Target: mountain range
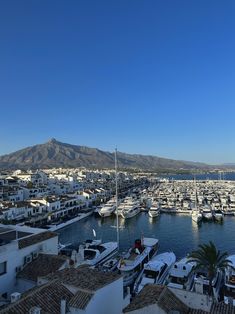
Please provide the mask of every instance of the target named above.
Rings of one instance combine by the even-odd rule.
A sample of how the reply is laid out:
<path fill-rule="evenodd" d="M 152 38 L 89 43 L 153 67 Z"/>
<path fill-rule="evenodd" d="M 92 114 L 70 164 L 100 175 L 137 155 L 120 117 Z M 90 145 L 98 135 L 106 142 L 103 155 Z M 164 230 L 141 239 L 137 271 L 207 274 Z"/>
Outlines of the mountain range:
<path fill-rule="evenodd" d="M 100 168 L 114 168 L 114 153 L 108 152 L 95 148 L 91 148 L 84 146 L 74 145 L 60 142 L 53 138 L 45 143 L 25 148 L 9 154 L 0 156 L 0 169 L 36 169 L 64 167 L 64 168 L 75 167 Z M 210 169 L 209 165 L 203 163 L 183 161 L 176 160 L 147 155 L 133 154 L 118 152 L 118 164 L 119 168 L 138 169 L 156 171 L 164 169 L 177 170 Z"/>

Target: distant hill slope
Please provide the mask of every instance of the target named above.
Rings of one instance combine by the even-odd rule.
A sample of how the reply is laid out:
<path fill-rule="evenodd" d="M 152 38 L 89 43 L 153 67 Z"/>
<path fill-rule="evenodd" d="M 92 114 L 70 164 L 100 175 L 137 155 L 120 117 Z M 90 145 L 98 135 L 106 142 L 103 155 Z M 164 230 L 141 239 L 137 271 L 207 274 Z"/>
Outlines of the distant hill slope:
<path fill-rule="evenodd" d="M 100 168 L 114 168 L 114 154 L 109 152 L 102 151 L 98 149 L 62 143 L 54 139 L 52 139 L 45 144 L 41 144 L 26 148 L 7 155 L 0 156 L 0 169 L 31 169 L 42 168 L 65 167 L 77 167 Z M 184 169 L 188 170 L 193 169 L 202 169 L 209 168 L 207 164 L 193 162 L 179 161 L 152 156 L 148 156 L 136 154 L 129 154 L 118 152 L 118 164 L 120 168 L 137 168 L 147 170 L 172 169 Z"/>

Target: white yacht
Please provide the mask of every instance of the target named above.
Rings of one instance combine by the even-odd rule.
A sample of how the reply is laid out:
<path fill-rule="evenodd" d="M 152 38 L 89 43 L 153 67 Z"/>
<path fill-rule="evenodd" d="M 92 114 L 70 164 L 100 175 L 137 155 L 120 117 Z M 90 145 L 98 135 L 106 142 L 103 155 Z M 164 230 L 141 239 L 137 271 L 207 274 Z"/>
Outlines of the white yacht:
<path fill-rule="evenodd" d="M 153 202 L 148 212 L 148 215 L 152 218 L 159 216 L 160 212 L 160 208 L 158 203 L 157 202 Z"/>
<path fill-rule="evenodd" d="M 230 255 L 228 258 L 229 261 L 230 259 L 230 266 L 227 267 L 225 271 L 225 276 L 224 293 L 224 302 L 227 304 L 233 304 L 231 305 L 235 306 L 235 255 Z"/>
<path fill-rule="evenodd" d="M 149 238 L 143 237 L 142 240 L 139 239 L 135 241 L 135 243 L 134 248 L 129 249 L 129 251 L 120 259 L 118 264 L 117 267 L 123 276 L 123 279 L 124 287 L 132 284 L 138 275 L 138 273 L 142 270 L 144 263 L 148 262 L 154 255 L 156 255 L 158 247 L 158 239 L 153 238 Z"/>
<path fill-rule="evenodd" d="M 213 218 L 217 221 L 222 221 L 223 219 L 223 214 L 221 210 L 219 209 L 214 209 L 213 212 Z"/>
<path fill-rule="evenodd" d="M 195 202 L 194 207 L 192 207 L 192 209 L 191 216 L 193 221 L 197 223 L 201 222 L 202 220 L 202 215 L 199 209 L 196 204 Z"/>
<path fill-rule="evenodd" d="M 114 199 L 109 200 L 105 205 L 104 203 L 104 206 L 99 209 L 98 212 L 101 217 L 107 217 L 111 215 L 116 209 L 116 200 Z"/>
<path fill-rule="evenodd" d="M 195 189 L 194 194 L 194 206 L 192 207 L 192 211 L 191 216 L 193 221 L 197 223 L 201 222 L 202 220 L 202 215 L 197 205 L 197 191 L 196 180 L 194 180 Z"/>
<path fill-rule="evenodd" d="M 209 295 L 209 279 L 206 271 L 202 270 L 197 270 L 194 274 L 194 278 L 193 285 L 191 291 L 193 291 L 200 294 Z M 217 271 L 216 275 L 215 276 L 212 281 L 212 289 L 213 295 L 215 299 L 218 303 L 219 300 L 220 292 L 221 287 L 223 283 L 223 275 L 221 271 Z"/>
<path fill-rule="evenodd" d="M 146 284 L 163 284 L 164 281 L 170 269 L 175 262 L 176 261 L 176 257 L 174 253 L 172 252 L 167 252 L 160 254 L 153 257 L 149 262 L 144 265 L 144 268 L 140 274 L 137 278 L 134 287 L 134 292 L 139 293 L 143 288 Z"/>
<path fill-rule="evenodd" d="M 87 264 L 91 266 L 95 266 L 102 262 L 104 262 L 112 257 L 116 254 L 117 254 L 117 248 L 118 250 L 117 242 L 112 242 L 102 243 L 101 240 L 88 240 L 84 243 L 86 244 L 82 244 L 79 246 L 79 250 L 77 253 L 75 249 L 72 253 L 71 258 L 75 263 L 78 266 L 83 264 Z"/>
<path fill-rule="evenodd" d="M 123 219 L 131 218 L 135 216 L 140 213 L 140 205 L 139 201 L 135 200 L 131 200 L 130 202 L 126 203 L 127 204 L 123 207 L 121 215 Z"/>
<path fill-rule="evenodd" d="M 202 215 L 205 220 L 212 220 L 213 217 L 211 207 L 208 205 L 204 205 L 202 208 Z"/>
<path fill-rule="evenodd" d="M 195 265 L 195 263 L 193 262 L 187 262 L 190 260 L 186 257 L 185 257 L 174 264 L 170 271 L 165 283 L 168 287 L 176 288 L 180 289 L 191 290 L 193 283 L 193 274 L 192 269 Z"/>
<path fill-rule="evenodd" d="M 201 222 L 202 220 L 202 215 L 198 209 L 197 208 L 193 208 L 195 209 L 192 209 L 192 216 L 191 216 L 193 221 L 197 223 Z"/>

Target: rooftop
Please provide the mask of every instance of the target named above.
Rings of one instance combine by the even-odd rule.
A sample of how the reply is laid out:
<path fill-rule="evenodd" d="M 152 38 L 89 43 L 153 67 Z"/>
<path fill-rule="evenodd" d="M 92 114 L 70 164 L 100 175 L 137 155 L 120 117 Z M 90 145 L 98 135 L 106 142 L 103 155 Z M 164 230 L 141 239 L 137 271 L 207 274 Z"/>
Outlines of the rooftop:
<path fill-rule="evenodd" d="M 59 236 L 55 233 L 50 231 L 45 231 L 47 232 L 42 232 L 19 240 L 18 245 L 19 245 L 19 249 L 21 249 L 35 244 L 49 239 L 54 237 L 58 237 Z"/>
<path fill-rule="evenodd" d="M 22 271 L 21 271 L 17 274 L 17 278 L 20 278 L 28 280 L 35 281 L 36 282 L 38 277 L 46 276 L 47 275 L 55 272 L 59 270 L 63 265 L 66 261 L 67 258 L 62 256 L 48 254 L 44 254 L 40 253 L 38 257 L 30 263 L 25 266 Z"/>
<path fill-rule="evenodd" d="M 156 304 L 166 313 L 171 313 L 169 312 L 175 311 L 181 314 L 222 314 L 220 313 L 227 314 L 235 314 L 235 308 L 231 305 L 227 305 L 221 301 L 220 303 L 214 302 L 213 303 L 209 312 L 199 309 L 194 309 L 190 308 L 185 304 L 177 298 L 177 297 L 168 287 L 159 285 L 155 285 L 149 284 L 144 287 L 141 291 L 123 311 L 125 313 L 131 312 L 151 305 Z"/>
<path fill-rule="evenodd" d="M 3 245 L 4 245 L 14 240 L 23 238 L 24 237 L 29 236 L 33 233 L 23 231 L 19 231 L 15 229 L 10 227 L 0 226 L 0 246 Z"/>
<path fill-rule="evenodd" d="M 22 314 L 29 313 L 30 309 L 34 307 L 39 307 L 41 310 L 41 314 L 56 314 L 60 313 L 61 299 L 66 300 L 68 303 L 73 296 L 73 295 L 67 288 L 57 281 L 53 281 L 49 283 L 38 287 L 36 287 L 23 294 L 20 300 L 7 306 L 0 310 L 0 314 Z"/>
<path fill-rule="evenodd" d="M 85 309 L 88 304 L 93 296 L 93 293 L 80 290 L 71 298 L 71 300 L 69 302 L 69 306 L 81 309 Z"/>
<path fill-rule="evenodd" d="M 133 311 L 150 305 L 155 303 L 159 300 L 160 296 L 164 289 L 164 286 L 156 285 L 146 285 L 141 291 L 132 301 L 124 310 L 124 313 Z"/>
<path fill-rule="evenodd" d="M 107 273 L 101 272 L 97 270 L 88 268 L 88 266 L 82 266 L 76 269 L 72 268 L 64 269 L 56 272 L 53 274 L 47 276 L 44 278 L 49 280 L 56 279 L 60 280 L 62 283 L 74 286 L 83 290 L 85 289 L 89 292 L 93 292 L 121 278 L 121 275 L 114 273 Z"/>

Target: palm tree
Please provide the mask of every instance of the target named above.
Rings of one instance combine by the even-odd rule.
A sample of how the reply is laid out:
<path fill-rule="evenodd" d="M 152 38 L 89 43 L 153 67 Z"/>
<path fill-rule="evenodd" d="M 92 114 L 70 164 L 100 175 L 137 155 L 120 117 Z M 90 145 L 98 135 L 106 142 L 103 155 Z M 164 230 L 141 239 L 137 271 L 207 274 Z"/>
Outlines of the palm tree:
<path fill-rule="evenodd" d="M 209 244 L 200 244 L 198 249 L 193 251 L 192 252 L 188 257 L 189 257 L 189 261 L 187 262 L 195 262 L 196 264 L 192 271 L 199 270 L 203 270 L 201 269 L 206 270 L 209 281 L 209 294 L 212 295 L 213 288 L 212 283 L 214 277 L 219 270 L 223 272 L 224 273 L 226 268 L 227 268 L 230 263 L 230 261 L 228 258 L 228 253 L 226 252 L 220 252 L 222 251 L 216 249 L 216 247 L 213 242 L 210 241 Z"/>

